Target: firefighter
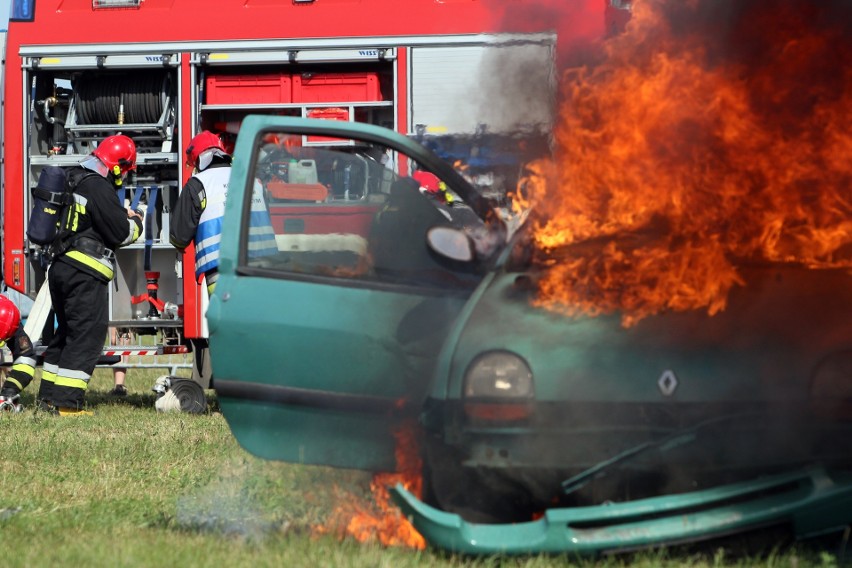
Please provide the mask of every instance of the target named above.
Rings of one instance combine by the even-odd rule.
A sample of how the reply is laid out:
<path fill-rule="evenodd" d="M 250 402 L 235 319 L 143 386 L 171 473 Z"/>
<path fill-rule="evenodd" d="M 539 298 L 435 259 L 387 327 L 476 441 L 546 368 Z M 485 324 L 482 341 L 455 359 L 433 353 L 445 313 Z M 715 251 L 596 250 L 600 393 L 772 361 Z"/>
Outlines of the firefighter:
<path fill-rule="evenodd" d="M 134 243 L 142 233 L 142 213 L 125 208 L 118 198 L 115 188 L 122 185 L 128 173 L 136 168 L 136 146 L 132 139 L 122 134 L 106 137 L 89 156 L 67 172 L 68 183 L 72 189 L 74 202 L 65 213 L 59 235 L 50 247 L 51 263 L 48 270 L 49 290 L 57 321 L 57 329 L 46 350 L 38 399 L 41 409 L 62 416 L 92 413 L 83 409 L 85 395 L 89 381 L 102 351 L 108 331 L 108 287 L 114 276 L 115 266 L 114 249 Z"/>
<path fill-rule="evenodd" d="M 193 174 L 183 187 L 177 203 L 170 216 L 170 241 L 173 246 L 182 251 L 194 241 L 196 245 L 196 278 L 200 281 L 205 278 L 208 292 L 212 293 L 218 276 L 219 238 L 221 232 L 225 201 L 231 170 L 231 157 L 225 150 L 220 138 L 210 131 L 202 131 L 191 140 L 186 150 L 186 165 L 194 170 Z"/>
<path fill-rule="evenodd" d="M 402 177 L 391 184 L 388 202 L 375 216 L 370 229 L 369 248 L 375 274 L 401 282 L 406 281 L 468 287 L 480 278 L 472 272 L 474 266 L 451 265 L 449 261 L 439 258 L 430 251 L 427 240 L 428 231 L 433 227 L 444 226 L 462 229 L 483 224 L 471 209 L 459 201 L 454 201 L 445 184 L 432 174 L 427 176 Z"/>
<path fill-rule="evenodd" d="M 198 283 L 205 279 L 208 293 L 212 294 L 218 277 L 219 247 L 225 203 L 231 171 L 231 156 L 226 152 L 219 136 L 209 131 L 203 131 L 191 139 L 186 150 L 186 165 L 195 171 L 183 187 L 177 203 L 170 216 L 170 243 L 181 252 L 194 241 L 196 264 L 195 273 Z M 278 252 L 260 183 L 256 182 L 254 188 L 249 236 L 249 257 L 253 258 Z M 193 379 L 203 387 L 209 388 L 213 385 L 207 338 L 191 339 L 194 358 Z"/>
<path fill-rule="evenodd" d="M 220 137 L 209 131 L 202 131 L 191 140 L 186 151 L 186 165 L 194 170 L 194 174 L 184 185 L 177 203 L 170 216 L 170 243 L 182 252 L 190 243 L 195 242 L 196 276 L 198 282 L 205 279 L 208 292 L 212 294 L 218 277 L 219 246 L 225 202 L 231 171 L 231 156 L 226 152 Z M 252 215 L 249 232 L 249 259 L 278 252 L 274 234 L 260 186 L 256 184 L 253 192 Z"/>
<path fill-rule="evenodd" d="M 20 393 L 29 385 L 33 378 L 35 366 L 35 353 L 31 340 L 24 330 L 21 321 L 20 312 L 15 304 L 4 295 L 0 295 L 0 347 L 8 344 L 13 360 L 13 364 L 0 390 L 0 411 L 21 412 L 23 408 L 20 399 Z"/>
<path fill-rule="evenodd" d="M 391 186 L 389 198 L 385 205 L 375 216 L 370 233 L 370 253 L 376 273 L 395 278 L 410 278 L 414 280 L 423 278 L 428 274 L 440 274 L 442 271 L 440 263 L 434 259 L 427 248 L 426 235 L 429 228 L 439 225 L 449 225 L 449 221 L 421 189 L 420 182 L 411 177 L 397 179 Z"/>

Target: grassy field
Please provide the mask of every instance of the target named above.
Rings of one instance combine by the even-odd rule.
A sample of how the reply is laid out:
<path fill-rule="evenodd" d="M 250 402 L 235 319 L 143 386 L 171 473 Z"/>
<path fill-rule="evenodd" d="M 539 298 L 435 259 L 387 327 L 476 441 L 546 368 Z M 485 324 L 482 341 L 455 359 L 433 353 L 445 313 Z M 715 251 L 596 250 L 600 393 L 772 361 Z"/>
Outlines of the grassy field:
<path fill-rule="evenodd" d="M 644 552 L 636 556 L 621 556 L 595 562 L 556 557 L 497 558 L 460 558 L 428 550 L 381 546 L 375 542 L 362 543 L 346 536 L 340 516 L 332 513 L 345 501 L 371 502 L 369 474 L 261 461 L 247 454 L 235 442 L 211 395 L 211 412 L 205 415 L 163 414 L 154 412 L 152 386 L 158 370 L 130 370 L 127 382 L 131 394 L 124 399 L 111 399 L 106 393 L 113 385 L 110 371 L 97 370 L 87 397 L 94 416 L 59 418 L 32 411 L 37 382 L 25 394 L 25 413 L 0 416 L 3 458 L 0 467 L 3 496 L 0 508 L 1 566 L 212 566 L 377 567 L 510 566 L 514 567 L 587 566 L 837 566 L 839 561 L 833 552 L 797 549 L 772 552 L 760 558 L 733 558 L 720 549 L 701 554 Z"/>

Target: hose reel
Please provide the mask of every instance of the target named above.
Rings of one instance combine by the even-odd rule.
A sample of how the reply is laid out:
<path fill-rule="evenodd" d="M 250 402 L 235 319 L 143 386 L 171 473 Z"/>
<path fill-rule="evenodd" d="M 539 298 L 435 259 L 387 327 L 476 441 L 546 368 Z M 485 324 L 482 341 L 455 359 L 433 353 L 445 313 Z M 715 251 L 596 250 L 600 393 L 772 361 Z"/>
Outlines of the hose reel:
<path fill-rule="evenodd" d="M 131 74 L 127 73 L 101 74 L 84 74 L 77 79 L 74 86 L 77 117 L 77 124 L 84 125 L 107 124 L 146 124 L 157 123 L 162 116 L 171 92 L 171 77 L 167 71 L 136 71 Z"/>

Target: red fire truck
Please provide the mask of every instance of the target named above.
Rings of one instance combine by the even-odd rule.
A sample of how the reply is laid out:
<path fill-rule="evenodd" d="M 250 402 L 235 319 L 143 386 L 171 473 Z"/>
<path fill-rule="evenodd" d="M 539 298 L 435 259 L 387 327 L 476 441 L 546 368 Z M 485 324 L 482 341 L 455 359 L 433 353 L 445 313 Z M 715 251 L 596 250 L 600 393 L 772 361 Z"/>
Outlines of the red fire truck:
<path fill-rule="evenodd" d="M 25 238 L 32 190 L 43 167 L 75 165 L 105 137 L 120 132 L 130 136 L 138 143 L 138 169 L 125 190 L 125 201 L 146 210 L 145 233 L 138 243 L 117 252 L 117 277 L 110 291 L 110 325 L 162 338 L 158 352 L 175 351 L 205 335 L 203 286 L 194 278 L 194 251 L 180 255 L 168 244 L 169 212 L 191 171 L 184 166 L 183 152 L 192 136 L 205 129 L 219 132 L 226 142 L 234 138 L 243 117 L 252 112 L 367 122 L 426 137 L 545 130 L 552 115 L 555 33 L 507 30 L 503 3 L 472 0 L 250 0 L 207 2 L 196 0 L 64 0 L 60 3 L 13 0 L 6 45 L 3 186 L 3 276 L 7 286 L 35 298 L 45 276 L 39 248 Z M 286 234 L 309 234 L 316 219 L 315 203 L 351 210 L 354 230 L 377 209 L 364 192 L 355 190 L 304 195 L 269 203 L 274 223 L 286 225 Z M 309 180 L 317 174 L 306 164 L 294 164 L 286 175 Z M 303 144 L 332 144 L 336 141 L 316 139 Z"/>

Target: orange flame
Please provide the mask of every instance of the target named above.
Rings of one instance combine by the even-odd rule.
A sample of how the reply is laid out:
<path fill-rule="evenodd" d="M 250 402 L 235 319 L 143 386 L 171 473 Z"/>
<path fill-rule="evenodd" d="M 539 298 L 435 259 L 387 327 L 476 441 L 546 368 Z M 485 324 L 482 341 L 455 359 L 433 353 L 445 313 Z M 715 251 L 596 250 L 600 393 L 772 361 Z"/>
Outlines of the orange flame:
<path fill-rule="evenodd" d="M 361 542 L 377 541 L 386 546 L 394 546 L 407 547 L 421 550 L 425 548 L 425 541 L 391 501 L 389 487 L 399 483 L 418 498 L 422 497 L 422 465 L 414 426 L 406 426 L 395 432 L 397 469 L 399 473 L 376 473 L 370 485 L 375 503 L 366 503 L 356 496 L 343 491 L 339 498 L 340 504 L 332 514 L 327 525 L 315 528 L 317 533 L 324 534 L 333 533 L 342 536 L 350 536 Z"/>
<path fill-rule="evenodd" d="M 621 313 L 624 326 L 661 311 L 703 309 L 711 315 L 725 308 L 730 289 L 744 283 L 735 266 L 742 261 L 794 262 L 813 268 L 851 266 L 852 234 L 852 132 L 847 125 L 852 112 L 852 74 L 845 59 L 852 54 L 848 33 L 836 27 L 850 20 L 823 11 L 831 3 L 692 0 L 637 0 L 625 33 L 605 43 L 606 61 L 596 67 L 572 69 L 561 78 L 562 102 L 556 136 L 558 160 L 534 164 L 524 190 L 540 212 L 534 227 L 538 264 L 549 268 L 542 272 L 536 304 L 571 315 Z M 725 17 L 709 18 L 721 4 L 728 8 Z"/>

